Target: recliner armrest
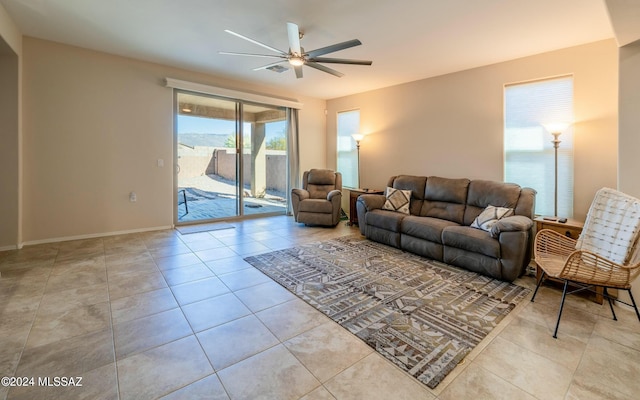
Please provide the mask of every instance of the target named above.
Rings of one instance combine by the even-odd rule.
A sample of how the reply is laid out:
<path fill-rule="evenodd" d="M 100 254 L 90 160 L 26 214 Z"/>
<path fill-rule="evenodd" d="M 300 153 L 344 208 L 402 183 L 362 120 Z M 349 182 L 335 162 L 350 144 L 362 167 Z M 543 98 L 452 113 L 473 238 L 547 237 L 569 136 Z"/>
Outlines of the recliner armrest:
<path fill-rule="evenodd" d="M 331 190 L 327 195 L 327 200 L 331 201 L 334 197 L 339 196 L 341 197 L 342 194 L 341 191 L 337 190 Z"/>
<path fill-rule="evenodd" d="M 295 195 L 298 197 L 298 200 L 304 200 L 309 198 L 310 196 L 309 192 L 308 191 L 304 189 L 303 189 L 296 188 L 292 189 L 292 196 Z"/>
<path fill-rule="evenodd" d="M 518 215 L 503 218 L 497 221 L 492 227 L 490 233 L 493 238 L 498 238 L 501 232 L 507 232 L 528 231 L 533 225 L 533 221 L 529 218 L 524 216 Z"/>

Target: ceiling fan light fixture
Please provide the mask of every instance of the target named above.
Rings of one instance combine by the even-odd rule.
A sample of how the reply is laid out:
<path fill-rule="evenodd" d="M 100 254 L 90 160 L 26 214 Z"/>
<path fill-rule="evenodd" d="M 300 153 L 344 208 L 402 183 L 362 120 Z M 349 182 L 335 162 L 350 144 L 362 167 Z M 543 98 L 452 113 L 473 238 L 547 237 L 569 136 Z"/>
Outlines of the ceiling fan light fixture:
<path fill-rule="evenodd" d="M 228 30 L 226 32 L 242 39 L 269 50 L 276 54 L 258 54 L 231 52 L 218 52 L 221 54 L 243 56 L 248 56 L 272 58 L 280 60 L 262 67 L 254 68 L 255 71 L 259 70 L 270 69 L 275 70 L 274 66 L 278 65 L 285 62 L 292 66 L 297 78 L 303 78 L 302 67 L 307 66 L 338 77 L 344 76 L 344 74 L 324 65 L 322 63 L 356 65 L 372 65 L 371 61 L 326 57 L 321 56 L 363 44 L 358 39 L 354 39 L 315 49 L 307 52 L 301 45 L 300 40 L 304 36 L 297 24 L 288 21 L 287 28 L 289 47 L 287 52 L 273 47 L 256 40 Z"/>
<path fill-rule="evenodd" d="M 288 62 L 293 66 L 301 66 L 305 64 L 305 61 L 303 57 L 295 55 L 291 55 L 293 56 L 289 57 Z"/>

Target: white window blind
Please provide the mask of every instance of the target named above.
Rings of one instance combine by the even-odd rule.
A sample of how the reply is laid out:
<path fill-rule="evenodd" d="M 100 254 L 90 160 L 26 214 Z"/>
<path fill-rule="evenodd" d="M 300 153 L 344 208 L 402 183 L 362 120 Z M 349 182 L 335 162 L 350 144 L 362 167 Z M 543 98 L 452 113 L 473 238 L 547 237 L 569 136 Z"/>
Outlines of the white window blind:
<path fill-rule="evenodd" d="M 338 112 L 337 117 L 337 171 L 342 173 L 343 187 L 354 188 L 359 188 L 358 175 L 358 161 L 355 141 L 351 135 L 359 133 L 360 125 L 360 110 L 350 110 L 352 111 Z"/>
<path fill-rule="evenodd" d="M 512 182 L 537 190 L 535 214 L 554 216 L 555 159 L 552 134 L 544 128 L 542 124 L 573 121 L 573 76 L 545 80 L 505 86 L 505 99 L 504 164 L 505 181 Z M 559 136 L 558 161 L 558 216 L 573 217 L 573 129 L 571 125 Z"/>

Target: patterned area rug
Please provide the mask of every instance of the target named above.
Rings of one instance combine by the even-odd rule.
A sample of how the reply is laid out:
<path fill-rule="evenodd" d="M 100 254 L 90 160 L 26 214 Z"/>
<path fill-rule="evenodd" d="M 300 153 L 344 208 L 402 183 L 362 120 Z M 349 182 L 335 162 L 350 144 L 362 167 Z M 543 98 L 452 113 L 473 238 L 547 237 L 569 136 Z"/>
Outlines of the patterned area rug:
<path fill-rule="evenodd" d="M 530 291 L 522 287 L 490 278 L 439 262 L 424 258 L 356 236 L 349 236 L 245 258 L 252 265 L 362 339 L 370 346 L 430 388 L 435 388 L 455 367 Z"/>

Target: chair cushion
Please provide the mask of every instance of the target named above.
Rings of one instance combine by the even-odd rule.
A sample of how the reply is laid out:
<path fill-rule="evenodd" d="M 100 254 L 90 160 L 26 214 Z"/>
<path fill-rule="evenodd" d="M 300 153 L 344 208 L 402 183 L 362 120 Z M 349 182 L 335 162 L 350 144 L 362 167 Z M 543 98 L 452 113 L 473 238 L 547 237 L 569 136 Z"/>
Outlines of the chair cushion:
<path fill-rule="evenodd" d="M 331 202 L 325 199 L 307 199 L 300 202 L 299 207 L 299 211 L 302 212 L 324 213 L 331 214 L 333 211 L 333 207 Z"/>
<path fill-rule="evenodd" d="M 339 188 L 336 187 L 336 174 L 333 170 L 319 169 L 312 169 L 306 173 L 306 183 L 305 185 L 306 189 L 309 193 L 309 197 L 313 199 L 327 199 L 328 193 Z"/>
<path fill-rule="evenodd" d="M 335 185 L 336 176 L 334 171 L 330 170 L 320 169 L 311 169 L 308 174 L 307 183 L 317 185 Z"/>
<path fill-rule="evenodd" d="M 637 246 L 640 233 L 640 200 L 613 189 L 601 188 L 596 194 L 588 212 L 584 227 L 576 245 L 576 250 L 590 251 L 618 264 L 625 264 L 630 261 Z"/>

